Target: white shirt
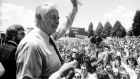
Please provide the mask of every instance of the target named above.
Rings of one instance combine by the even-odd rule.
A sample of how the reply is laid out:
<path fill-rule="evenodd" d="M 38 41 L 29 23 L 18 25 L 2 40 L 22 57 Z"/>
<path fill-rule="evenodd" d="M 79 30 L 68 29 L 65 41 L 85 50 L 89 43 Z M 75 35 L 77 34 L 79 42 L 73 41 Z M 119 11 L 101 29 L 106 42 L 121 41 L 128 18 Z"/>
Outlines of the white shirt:
<path fill-rule="evenodd" d="M 39 29 L 37 28 L 36 28 L 32 31 L 24 38 L 23 39 L 19 45 L 17 49 L 16 55 L 17 61 L 17 79 L 22 79 L 27 77 L 34 78 L 39 78 L 47 76 L 47 77 L 54 73 L 55 72 L 61 67 L 61 63 L 58 56 L 55 51 L 52 45 L 50 44 L 49 43 L 49 36 Z"/>
<path fill-rule="evenodd" d="M 17 49 L 16 55 L 17 67 L 17 79 L 29 78 L 34 79 L 41 79 L 43 77 L 48 77 L 58 70 L 61 66 L 61 63 L 59 59 L 58 55 L 57 55 L 55 50 L 51 44 L 49 44 L 49 36 L 39 29 L 37 28 L 35 28 L 35 29 L 25 36 L 20 43 Z M 65 26 L 64 27 L 60 29 L 58 28 L 57 32 L 52 35 L 53 40 L 57 40 L 58 39 L 64 34 L 67 29 L 67 28 L 71 26 L 76 14 L 78 9 L 75 6 L 72 11 L 67 18 L 68 18 L 66 22 L 63 26 Z"/>

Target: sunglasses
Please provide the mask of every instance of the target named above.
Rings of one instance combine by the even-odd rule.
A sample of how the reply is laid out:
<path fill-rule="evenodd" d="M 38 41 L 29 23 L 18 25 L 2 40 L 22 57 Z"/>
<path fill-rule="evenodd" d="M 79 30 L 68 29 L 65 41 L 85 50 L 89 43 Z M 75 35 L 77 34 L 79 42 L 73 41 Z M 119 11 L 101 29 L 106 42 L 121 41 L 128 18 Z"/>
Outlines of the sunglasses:
<path fill-rule="evenodd" d="M 74 76 L 74 78 L 80 78 L 80 76 Z"/>

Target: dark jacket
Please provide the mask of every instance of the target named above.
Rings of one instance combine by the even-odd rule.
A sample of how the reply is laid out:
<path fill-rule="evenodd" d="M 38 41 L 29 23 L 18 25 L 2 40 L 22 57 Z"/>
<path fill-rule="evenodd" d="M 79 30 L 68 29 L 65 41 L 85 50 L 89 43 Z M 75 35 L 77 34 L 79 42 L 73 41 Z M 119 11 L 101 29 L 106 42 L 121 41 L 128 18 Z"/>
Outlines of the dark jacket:
<path fill-rule="evenodd" d="M 0 61 L 4 67 L 5 68 L 5 72 L 3 76 L 2 74 L 2 77 L 0 79 L 16 79 L 16 65 L 15 54 L 17 47 L 17 45 L 12 42 L 8 42 L 4 45 L 0 45 Z"/>

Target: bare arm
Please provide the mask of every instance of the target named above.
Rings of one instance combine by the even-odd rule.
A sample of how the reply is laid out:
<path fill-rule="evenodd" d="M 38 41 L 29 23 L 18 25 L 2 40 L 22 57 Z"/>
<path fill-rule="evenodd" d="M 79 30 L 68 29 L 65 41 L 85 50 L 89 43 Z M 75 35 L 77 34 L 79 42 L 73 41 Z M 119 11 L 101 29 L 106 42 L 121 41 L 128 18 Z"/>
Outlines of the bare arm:
<path fill-rule="evenodd" d="M 65 21 L 62 25 L 62 28 L 58 28 L 57 31 L 58 32 L 55 32 L 52 36 L 53 40 L 55 40 L 55 41 L 63 36 L 70 27 L 71 27 L 76 15 L 78 11 L 78 7 L 77 0 L 71 0 L 71 2 L 73 6 L 72 12 L 67 16 L 65 17 L 67 18 L 66 23 Z"/>

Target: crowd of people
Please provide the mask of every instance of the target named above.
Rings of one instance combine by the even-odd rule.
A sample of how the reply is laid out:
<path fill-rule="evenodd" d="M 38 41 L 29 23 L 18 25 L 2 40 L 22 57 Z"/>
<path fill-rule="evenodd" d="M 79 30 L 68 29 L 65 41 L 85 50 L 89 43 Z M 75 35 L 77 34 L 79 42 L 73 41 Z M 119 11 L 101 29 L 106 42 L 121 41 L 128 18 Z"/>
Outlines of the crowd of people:
<path fill-rule="evenodd" d="M 63 23 L 62 27 L 58 27 L 59 23 L 59 13 L 55 5 L 51 3 L 44 3 L 40 5 L 36 8 L 35 18 L 36 26 L 33 30 L 26 35 L 25 35 L 23 26 L 19 24 L 15 24 L 7 28 L 6 33 L 6 42 L 4 45 L 0 45 L 0 79 L 56 79 L 140 79 L 140 48 L 139 50 L 140 44 L 140 38 L 138 37 L 134 37 L 116 38 L 104 39 L 106 38 L 97 39 L 96 43 L 91 42 L 90 38 L 84 39 L 80 39 L 62 40 L 60 39 L 64 34 L 71 26 L 73 22 L 78 11 L 78 1 L 76 0 L 71 0 L 71 3 L 73 7 L 72 10 L 68 16 L 66 16 L 66 21 L 67 22 Z"/>
<path fill-rule="evenodd" d="M 132 36 L 133 37 L 127 37 L 127 36 L 124 38 L 117 38 L 103 39 L 103 41 L 99 44 L 94 44 L 88 39 L 85 40 L 79 39 L 71 41 L 65 40 L 59 40 L 57 43 L 57 45 L 62 56 L 64 61 L 67 62 L 74 60 L 78 60 L 78 64 L 75 70 L 75 73 L 79 72 L 78 73 L 81 75 L 77 78 L 75 78 L 75 75 L 73 75 L 73 79 L 136 79 L 140 79 L 140 48 L 139 50 L 140 44 L 140 38 Z M 71 79 L 71 77 L 67 76 L 70 77 L 67 79 Z M 85 68 L 82 67 L 84 66 Z"/>

